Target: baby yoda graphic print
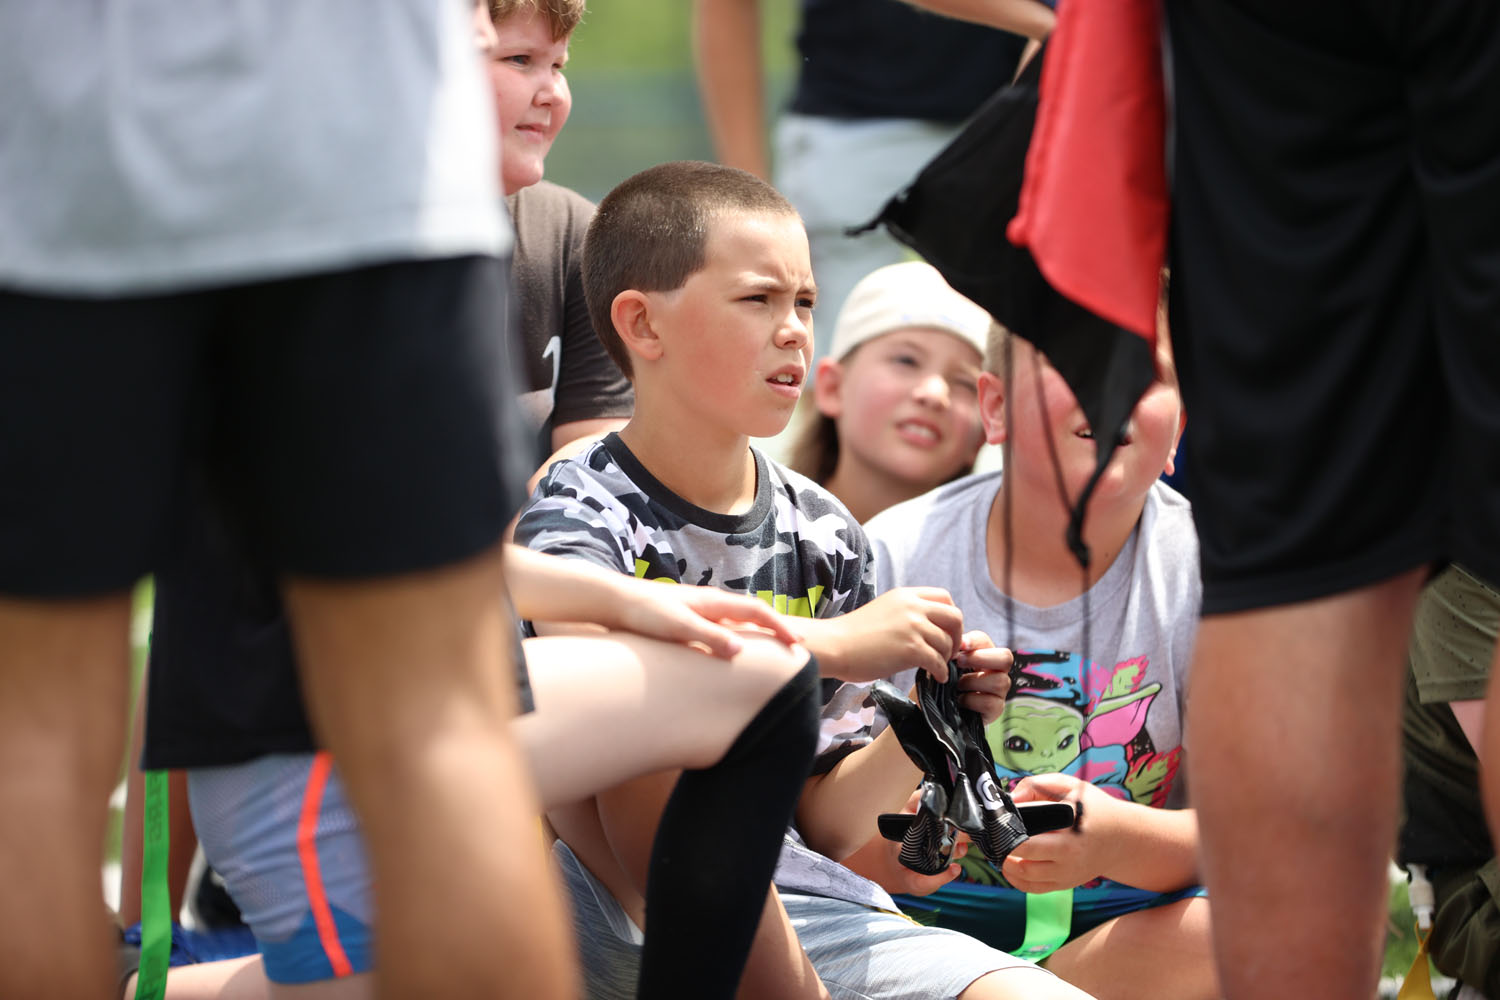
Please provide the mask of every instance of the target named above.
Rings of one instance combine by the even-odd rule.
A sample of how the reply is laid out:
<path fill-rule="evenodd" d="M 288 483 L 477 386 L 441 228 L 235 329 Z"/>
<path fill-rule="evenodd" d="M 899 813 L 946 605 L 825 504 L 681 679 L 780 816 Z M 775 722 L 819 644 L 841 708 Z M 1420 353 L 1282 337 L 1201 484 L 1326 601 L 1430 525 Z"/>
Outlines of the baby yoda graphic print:
<path fill-rule="evenodd" d="M 1177 775 L 1181 746 L 1158 752 L 1146 726 L 1152 706 L 1163 688 L 1159 682 L 1146 682 L 1148 664 L 1145 656 L 1124 660 L 1110 666 L 1083 662 L 1077 654 L 1059 651 L 1017 650 L 1011 673 L 1012 687 L 1004 712 L 986 731 L 1000 781 L 1009 791 L 1027 775 L 1060 772 L 1085 780 L 1119 798 L 1151 806 L 1163 807 Z M 961 861 L 965 880 L 994 885 L 1005 885 L 1001 874 L 979 855 L 972 854 Z"/>
<path fill-rule="evenodd" d="M 756 453 L 757 491 L 751 508 L 740 514 L 723 514 L 696 507 L 671 492 L 644 467 L 616 434 L 610 434 L 573 459 L 553 465 L 518 521 L 515 536 L 518 543 L 549 554 L 585 559 L 598 565 L 653 581 L 712 586 L 759 597 L 780 612 L 800 617 L 825 617 L 853 610 L 873 597 L 873 572 L 867 541 L 857 521 L 822 488 Z"/>
<path fill-rule="evenodd" d="M 1012 789 L 1031 775 L 1062 774 L 1093 784 L 1097 791 L 1145 806 L 1173 809 L 1187 807 L 1191 757 L 1183 749 L 1183 713 L 1188 695 L 1188 671 L 1201 602 L 1196 535 L 1187 501 L 1162 482 L 1150 490 L 1136 530 L 1087 593 L 1055 605 L 1038 606 L 1007 598 L 991 556 L 988 532 L 1003 474 L 989 473 L 963 479 L 882 513 L 866 527 L 876 553 L 878 586 L 939 586 L 947 589 L 964 615 L 966 628 L 980 629 L 1016 652 L 1005 712 L 986 732 L 1000 783 Z M 1026 895 L 1006 884 L 994 867 L 973 850 L 960 863 L 961 876 L 928 896 L 898 896 L 899 906 L 920 919 L 975 935 L 1003 951 L 1021 947 L 1028 927 Z M 1201 892 L 1196 886 L 1165 894 L 1097 878 L 1073 889 L 1070 933 L 1076 936 L 1113 917 Z M 892 682 L 910 685 L 909 674 Z"/>
<path fill-rule="evenodd" d="M 1018 651 L 1012 671 L 1012 689 L 1004 714 L 986 731 L 1002 782 L 1008 790 L 1028 774 L 1062 772 L 1090 782 L 1119 797 L 1145 805 L 1162 806 L 1177 768 L 1180 746 L 1158 754 L 1146 729 L 1146 719 L 1162 685 L 1143 682 L 1147 664 L 1144 657 L 1127 660 L 1108 668 L 1093 663 L 1086 671 L 1076 653 Z"/>

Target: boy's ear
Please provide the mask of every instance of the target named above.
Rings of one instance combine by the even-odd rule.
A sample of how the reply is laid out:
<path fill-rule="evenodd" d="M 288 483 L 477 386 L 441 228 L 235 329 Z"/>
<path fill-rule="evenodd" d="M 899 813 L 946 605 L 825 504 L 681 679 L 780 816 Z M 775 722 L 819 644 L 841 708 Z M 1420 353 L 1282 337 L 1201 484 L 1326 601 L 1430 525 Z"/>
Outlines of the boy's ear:
<path fill-rule="evenodd" d="M 816 362 L 813 386 L 814 401 L 820 414 L 836 420 L 841 414 L 842 406 L 842 383 L 843 367 L 841 363 L 829 357 L 825 357 Z"/>
<path fill-rule="evenodd" d="M 617 294 L 611 304 L 610 316 L 613 327 L 628 351 L 633 355 L 649 361 L 660 357 L 662 345 L 651 325 L 651 302 L 646 293 L 633 289 L 627 289 Z"/>
<path fill-rule="evenodd" d="M 977 385 L 980 417 L 984 432 L 985 441 L 990 444 L 1001 444 L 1007 439 L 1008 431 L 1005 422 L 1004 380 L 998 375 L 989 371 L 980 371 Z"/>

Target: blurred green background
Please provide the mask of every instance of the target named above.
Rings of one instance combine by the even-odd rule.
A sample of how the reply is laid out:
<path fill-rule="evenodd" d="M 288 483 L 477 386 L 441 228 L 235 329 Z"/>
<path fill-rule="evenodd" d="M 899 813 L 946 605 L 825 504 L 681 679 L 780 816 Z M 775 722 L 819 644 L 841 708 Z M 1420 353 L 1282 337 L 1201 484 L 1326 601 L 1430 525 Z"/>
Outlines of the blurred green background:
<path fill-rule="evenodd" d="M 692 68 L 691 4 L 688 0 L 595 0 L 573 38 L 567 75 L 573 95 L 573 110 L 547 161 L 547 179 L 576 190 L 595 201 L 622 179 L 653 164 L 675 159 L 712 159 L 712 150 L 699 103 Z M 789 91 L 794 63 L 795 0 L 761 0 L 763 57 L 766 68 L 767 115 L 772 118 Z"/>

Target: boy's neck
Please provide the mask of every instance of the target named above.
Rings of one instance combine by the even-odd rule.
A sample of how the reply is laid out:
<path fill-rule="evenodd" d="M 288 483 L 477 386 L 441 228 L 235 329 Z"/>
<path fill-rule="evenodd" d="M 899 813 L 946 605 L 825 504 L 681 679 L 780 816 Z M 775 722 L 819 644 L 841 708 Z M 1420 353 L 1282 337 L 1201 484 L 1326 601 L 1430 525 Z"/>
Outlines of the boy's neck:
<path fill-rule="evenodd" d="M 753 506 L 757 489 L 755 461 L 749 446 L 749 438 L 743 435 L 714 435 L 699 428 L 697 433 L 675 427 L 663 427 L 660 422 L 644 419 L 638 409 L 636 414 L 618 434 L 643 467 L 678 497 L 700 508 L 723 514 L 741 514 Z"/>
<path fill-rule="evenodd" d="M 1054 607 L 1076 598 L 1099 581 L 1119 557 L 1139 521 L 1145 504 L 1145 495 L 1135 504 L 1090 508 L 1083 524 L 1083 540 L 1090 553 L 1090 565 L 1086 577 L 1065 539 L 1069 517 L 1055 493 L 1042 497 L 1021 496 L 1024 491 L 1013 491 L 1010 500 L 1010 531 L 1005 530 L 1007 486 L 1004 477 L 991 505 L 986 522 L 986 560 L 992 582 L 1004 592 L 1006 546 L 1009 541 L 1011 557 L 1009 597 L 1033 607 Z"/>
<path fill-rule="evenodd" d="M 849 468 L 847 463 L 841 463 L 822 485 L 842 503 L 861 525 L 885 509 L 909 498 L 913 495 L 908 485 L 883 477 L 866 474 Z"/>

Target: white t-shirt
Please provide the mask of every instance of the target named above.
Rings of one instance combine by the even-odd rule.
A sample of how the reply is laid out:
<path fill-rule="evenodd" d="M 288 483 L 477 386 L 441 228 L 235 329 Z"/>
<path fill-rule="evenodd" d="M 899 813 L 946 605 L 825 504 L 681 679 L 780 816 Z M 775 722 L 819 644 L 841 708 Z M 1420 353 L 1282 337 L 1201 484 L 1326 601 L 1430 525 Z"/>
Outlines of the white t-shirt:
<path fill-rule="evenodd" d="M 216 0 L 48 0 L 0 4 L 0 288 L 64 295 L 112 295 L 173 291 L 254 281 L 391 260 L 502 253 L 510 247 L 510 230 L 500 208 L 494 111 L 473 41 L 469 0 Z"/>

